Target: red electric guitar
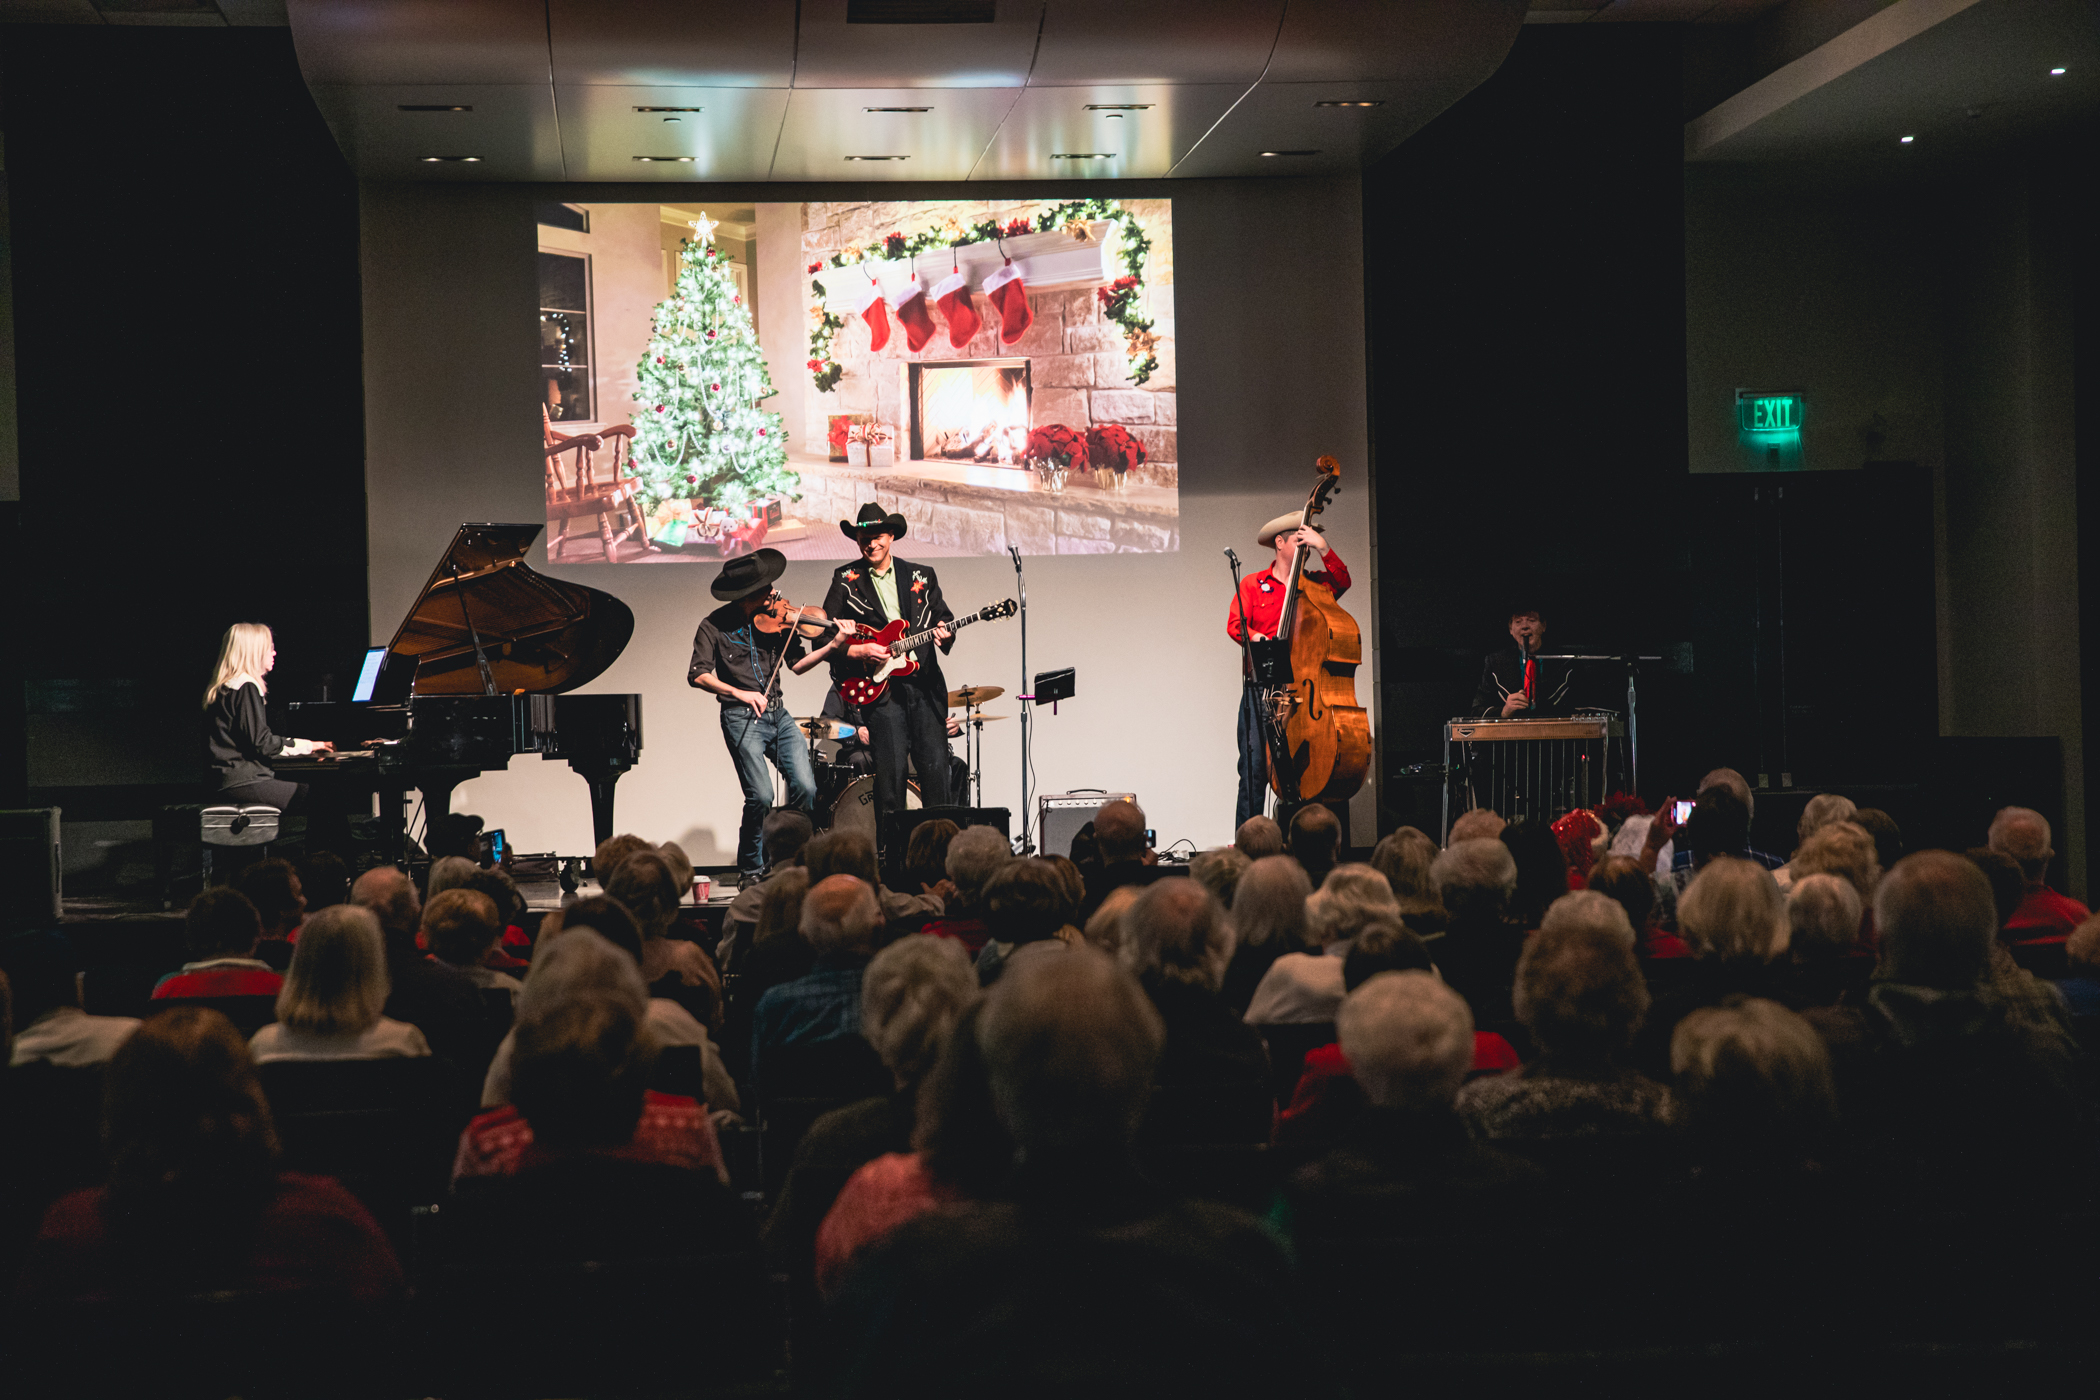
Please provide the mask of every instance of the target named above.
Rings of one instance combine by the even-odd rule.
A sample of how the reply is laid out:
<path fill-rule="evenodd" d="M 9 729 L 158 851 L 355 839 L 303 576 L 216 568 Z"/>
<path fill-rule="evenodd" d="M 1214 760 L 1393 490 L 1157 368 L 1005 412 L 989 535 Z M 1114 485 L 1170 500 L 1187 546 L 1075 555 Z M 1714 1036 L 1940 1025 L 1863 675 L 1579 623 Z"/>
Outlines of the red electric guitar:
<path fill-rule="evenodd" d="M 840 681 L 841 696 L 850 704 L 866 706 L 878 702 L 886 692 L 889 682 L 915 674 L 921 667 L 912 657 L 917 649 L 936 638 L 933 627 L 907 633 L 908 622 L 898 618 L 877 632 L 861 627 L 859 642 L 884 645 L 889 655 L 870 676 Z M 945 624 L 954 632 L 974 622 L 1010 617 L 1017 611 L 1015 603 L 1010 599 L 956 618 Z"/>

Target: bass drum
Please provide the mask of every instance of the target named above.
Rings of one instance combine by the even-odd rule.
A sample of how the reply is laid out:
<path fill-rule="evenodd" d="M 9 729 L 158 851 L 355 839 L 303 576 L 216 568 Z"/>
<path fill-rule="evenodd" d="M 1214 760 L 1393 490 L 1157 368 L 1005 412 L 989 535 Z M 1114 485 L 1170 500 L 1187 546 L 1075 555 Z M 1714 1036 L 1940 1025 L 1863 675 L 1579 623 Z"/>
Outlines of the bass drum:
<path fill-rule="evenodd" d="M 831 807 L 830 828 L 834 830 L 852 830 L 864 833 L 872 843 L 877 840 L 874 774 L 862 774 L 849 784 Z M 917 779 L 909 779 L 906 786 L 905 806 L 909 811 L 923 808 Z"/>

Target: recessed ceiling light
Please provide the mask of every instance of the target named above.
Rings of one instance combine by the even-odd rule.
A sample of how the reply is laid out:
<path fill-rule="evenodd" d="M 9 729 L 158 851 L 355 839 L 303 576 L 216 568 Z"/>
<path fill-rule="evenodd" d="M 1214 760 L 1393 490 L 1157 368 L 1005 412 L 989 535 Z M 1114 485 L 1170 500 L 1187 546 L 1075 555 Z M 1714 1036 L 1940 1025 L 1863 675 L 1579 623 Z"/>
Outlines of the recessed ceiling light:
<path fill-rule="evenodd" d="M 910 159 L 908 155 L 850 155 L 842 158 L 846 161 L 853 162 L 880 162 L 903 161 Z"/>
<path fill-rule="evenodd" d="M 2060 66 L 2049 70 L 2050 76 L 2062 76 L 2066 74 L 2067 68 Z"/>
<path fill-rule="evenodd" d="M 867 106 L 862 108 L 864 113 L 886 113 L 909 114 L 930 112 L 933 108 L 929 106 Z"/>
<path fill-rule="evenodd" d="M 1384 105 L 1383 100 L 1325 100 L 1316 102 L 1312 105 L 1318 108 L 1371 108 Z"/>
<path fill-rule="evenodd" d="M 666 106 L 634 106 L 632 110 L 637 113 L 704 113 L 704 107 Z"/>
<path fill-rule="evenodd" d="M 1905 135 L 1900 138 L 1900 144 L 1913 144 L 1916 138 L 1912 135 Z"/>
<path fill-rule="evenodd" d="M 1149 110 L 1156 104 L 1148 103 L 1129 103 L 1125 104 L 1109 103 L 1090 103 L 1084 105 L 1084 110 L 1093 111 L 1123 112 Z"/>
<path fill-rule="evenodd" d="M 473 105 L 450 104 L 399 104 L 396 109 L 403 112 L 470 112 L 474 110 Z"/>
<path fill-rule="evenodd" d="M 1053 153 L 1051 158 L 1057 160 L 1105 160 L 1115 158 L 1115 153 Z"/>
<path fill-rule="evenodd" d="M 638 156 L 632 157 L 635 162 L 650 163 L 694 163 L 697 158 L 688 156 Z"/>
<path fill-rule="evenodd" d="M 1260 156 L 1264 158 L 1291 157 L 1307 157 L 1321 154 L 1321 150 L 1313 149 L 1311 150 L 1274 150 L 1259 152 Z"/>
<path fill-rule="evenodd" d="M 435 155 L 419 158 L 423 163 L 479 163 L 482 158 L 470 155 Z"/>

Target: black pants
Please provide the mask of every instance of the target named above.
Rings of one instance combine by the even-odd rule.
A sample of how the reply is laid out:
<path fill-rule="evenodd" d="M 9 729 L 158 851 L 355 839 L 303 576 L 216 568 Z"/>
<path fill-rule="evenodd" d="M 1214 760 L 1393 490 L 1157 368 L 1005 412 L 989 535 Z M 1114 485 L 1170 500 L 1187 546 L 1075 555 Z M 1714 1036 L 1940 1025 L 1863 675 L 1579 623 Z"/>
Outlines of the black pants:
<path fill-rule="evenodd" d="M 307 784 L 293 782 L 272 777 L 220 789 L 207 797 L 208 804 L 229 806 L 262 805 L 277 807 L 284 815 L 304 814 L 308 806 L 309 788 Z"/>
<path fill-rule="evenodd" d="M 945 732 L 945 693 L 931 693 L 916 686 L 902 683 L 891 685 L 879 703 L 863 708 L 863 721 L 869 731 L 876 768 L 875 796 L 878 831 L 887 831 L 887 814 L 904 809 L 908 762 L 916 771 L 923 806 L 947 805 L 950 755 Z"/>
<path fill-rule="evenodd" d="M 1238 718 L 1239 781 L 1235 828 L 1263 810 L 1266 792 L 1269 786 L 1267 750 L 1257 691 L 1251 686 L 1243 686 L 1243 695 Z"/>

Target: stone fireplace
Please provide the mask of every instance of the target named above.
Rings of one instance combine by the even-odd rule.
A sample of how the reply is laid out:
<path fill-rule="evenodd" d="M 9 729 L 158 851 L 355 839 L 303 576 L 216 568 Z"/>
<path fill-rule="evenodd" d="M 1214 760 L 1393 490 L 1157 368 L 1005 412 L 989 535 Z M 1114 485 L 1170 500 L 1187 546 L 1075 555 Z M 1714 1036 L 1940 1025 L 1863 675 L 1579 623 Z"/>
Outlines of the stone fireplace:
<path fill-rule="evenodd" d="M 1031 375 L 1027 357 L 955 360 L 908 364 L 905 403 L 908 420 L 906 440 L 910 460 L 1008 467 L 1020 470 L 1031 423 Z"/>

